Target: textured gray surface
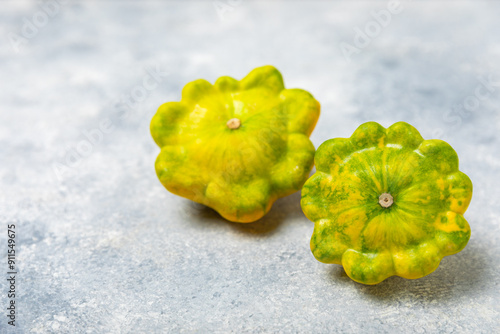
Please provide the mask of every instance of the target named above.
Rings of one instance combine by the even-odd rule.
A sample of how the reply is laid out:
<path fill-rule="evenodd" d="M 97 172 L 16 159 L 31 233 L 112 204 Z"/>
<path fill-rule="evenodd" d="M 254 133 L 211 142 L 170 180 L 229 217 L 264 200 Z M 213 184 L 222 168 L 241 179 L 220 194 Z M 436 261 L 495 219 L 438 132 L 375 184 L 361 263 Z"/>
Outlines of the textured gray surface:
<path fill-rule="evenodd" d="M 342 42 L 353 44 L 354 30 L 373 20 L 370 11 L 386 8 L 387 2 L 270 2 L 234 1 L 220 17 L 212 2 L 115 2 L 67 3 L 44 25 L 39 22 L 40 28 L 15 51 L 11 42 L 12 33 L 22 34 L 23 25 L 41 10 L 39 2 L 3 1 L 0 16 L 0 71 L 1 75 L 0 104 L 0 253 L 6 254 L 6 225 L 17 223 L 18 273 L 18 332 L 49 333 L 152 332 L 347 332 L 381 332 L 400 333 L 453 332 L 490 333 L 499 331 L 500 233 L 499 179 L 500 84 L 490 87 L 489 95 L 468 113 L 453 108 L 457 104 L 470 103 L 482 77 L 500 81 L 499 3 L 402 3 L 403 9 L 369 44 L 347 62 L 339 46 Z M 376 286 L 364 286 L 349 280 L 340 266 L 317 263 L 307 245 L 314 226 L 301 213 L 298 193 L 278 201 L 264 219 L 248 226 L 226 222 L 212 211 L 166 192 L 157 180 L 153 166 L 158 150 L 150 136 L 148 124 L 160 103 L 179 99 L 183 84 L 200 77 L 213 82 L 221 74 L 241 78 L 254 67 L 272 63 L 283 73 L 287 87 L 307 88 L 322 104 L 322 117 L 311 138 L 316 146 L 328 138 L 349 136 L 361 122 L 375 120 L 386 126 L 403 119 L 417 127 L 425 138 L 446 139 L 459 153 L 461 168 L 474 182 L 474 197 L 466 216 L 473 230 L 469 244 L 461 254 L 445 258 L 434 274 L 412 281 L 393 277 Z M 86 137 L 81 132 L 98 128 L 107 119 L 112 127 L 82 160 L 68 157 Z M 129 104 L 117 103 L 122 95 L 138 93 L 150 70 L 170 71 L 156 88 Z M 6 280 L 1 280 L 1 309 L 6 308 Z M 0 332 L 12 331 L 2 310 Z M 6 273 L 5 254 L 0 269 Z M 64 168 L 68 159 L 72 167 Z"/>

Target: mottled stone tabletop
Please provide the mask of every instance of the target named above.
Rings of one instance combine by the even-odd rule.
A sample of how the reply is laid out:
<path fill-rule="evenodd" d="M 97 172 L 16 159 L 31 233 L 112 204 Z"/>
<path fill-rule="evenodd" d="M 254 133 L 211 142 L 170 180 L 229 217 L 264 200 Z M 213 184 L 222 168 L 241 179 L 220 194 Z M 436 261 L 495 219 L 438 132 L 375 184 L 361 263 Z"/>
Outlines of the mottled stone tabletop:
<path fill-rule="evenodd" d="M 42 1 L 2 1 L 0 13 L 0 239 L 1 303 L 0 332 L 37 333 L 225 333 L 229 332 L 304 333 L 491 333 L 500 331 L 500 174 L 500 27 L 498 2 L 408 2 L 270 1 L 241 0 L 156 2 L 46 0 Z M 328 138 L 349 136 L 361 122 L 376 120 L 386 127 L 397 121 L 408 121 L 420 130 L 424 138 L 441 138 L 452 144 L 460 158 L 460 169 L 474 181 L 474 197 L 465 216 L 473 228 L 468 246 L 457 255 L 444 258 L 438 270 L 422 279 L 408 280 L 394 276 L 375 286 L 364 286 L 348 279 L 341 266 L 317 263 L 308 247 L 313 225 L 300 211 L 300 192 L 277 201 L 269 214 L 256 223 L 246 225 L 227 222 L 211 210 L 166 192 L 154 173 L 154 162 L 159 150 L 149 134 L 149 122 L 162 102 L 179 100 L 183 84 L 201 77 L 213 82 L 220 76 L 227 75 L 240 79 L 257 65 L 274 64 L 283 74 L 287 88 L 307 88 L 322 104 L 322 116 L 311 138 L 316 147 Z M 7 225 L 16 225 L 16 327 L 8 325 Z"/>

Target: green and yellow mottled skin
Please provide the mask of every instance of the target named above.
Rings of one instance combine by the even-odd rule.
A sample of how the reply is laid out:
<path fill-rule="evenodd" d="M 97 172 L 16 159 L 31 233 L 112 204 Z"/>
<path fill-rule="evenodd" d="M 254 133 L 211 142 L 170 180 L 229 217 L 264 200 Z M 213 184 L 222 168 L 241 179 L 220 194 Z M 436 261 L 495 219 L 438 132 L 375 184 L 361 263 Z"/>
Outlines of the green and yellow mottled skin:
<path fill-rule="evenodd" d="M 267 213 L 276 199 L 300 190 L 312 167 L 315 150 L 309 139 L 319 117 L 320 105 L 308 92 L 298 89 L 285 89 L 282 77 L 278 70 L 269 65 L 254 69 L 241 82 L 227 76 L 221 77 L 213 85 L 202 79 L 188 83 L 183 89 L 181 101 L 166 103 L 160 106 L 151 123 L 151 134 L 161 150 L 155 165 L 157 174 L 162 184 L 171 192 L 213 208 L 228 220 L 236 222 L 254 222 Z"/>
<path fill-rule="evenodd" d="M 316 224 L 311 240 L 311 249 L 317 260 L 326 263 L 342 264 L 349 277 L 362 284 L 376 284 L 393 275 L 414 279 L 428 275 L 436 269 L 443 257 L 461 251 L 466 245 L 470 237 L 470 228 L 463 216 L 472 198 L 472 183 L 466 175 L 458 170 L 458 156 L 450 145 L 440 140 L 424 140 L 416 129 L 407 123 L 399 122 L 386 129 L 373 121 L 360 126 L 350 138 L 337 138 L 326 141 L 318 149 L 315 156 L 316 172 L 305 184 L 302 191 L 301 205 L 306 216 Z M 379 204 L 379 195 L 389 193 L 393 198 L 393 204 L 386 208 Z"/>

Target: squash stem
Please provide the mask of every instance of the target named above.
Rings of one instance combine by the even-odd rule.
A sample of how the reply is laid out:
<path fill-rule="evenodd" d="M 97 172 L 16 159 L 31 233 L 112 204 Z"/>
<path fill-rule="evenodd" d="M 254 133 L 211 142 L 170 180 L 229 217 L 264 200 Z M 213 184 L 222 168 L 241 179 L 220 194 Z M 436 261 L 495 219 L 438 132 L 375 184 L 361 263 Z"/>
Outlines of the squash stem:
<path fill-rule="evenodd" d="M 237 118 L 231 118 L 226 124 L 229 129 L 234 130 L 239 128 L 241 124 L 241 121 Z"/>
<path fill-rule="evenodd" d="M 391 206 L 394 202 L 393 196 L 388 193 L 384 193 L 379 196 L 379 203 L 382 207 L 387 208 Z"/>

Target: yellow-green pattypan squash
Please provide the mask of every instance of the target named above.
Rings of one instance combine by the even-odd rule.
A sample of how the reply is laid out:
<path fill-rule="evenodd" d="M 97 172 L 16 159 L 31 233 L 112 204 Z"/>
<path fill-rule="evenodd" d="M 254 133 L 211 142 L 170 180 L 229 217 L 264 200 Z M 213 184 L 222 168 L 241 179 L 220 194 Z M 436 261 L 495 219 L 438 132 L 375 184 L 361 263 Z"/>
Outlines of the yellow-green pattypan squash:
<path fill-rule="evenodd" d="M 440 140 L 424 140 L 415 128 L 405 122 L 398 122 L 386 129 L 372 121 L 360 126 L 350 138 L 337 138 L 326 141 L 318 149 L 315 156 L 316 172 L 305 184 L 302 191 L 301 205 L 306 216 L 316 223 L 310 245 L 316 259 L 325 263 L 341 264 L 350 278 L 363 284 L 376 284 L 393 275 L 411 279 L 420 278 L 434 271 L 443 257 L 461 251 L 466 245 L 470 236 L 470 228 L 463 216 L 472 198 L 472 183 L 466 175 L 458 170 L 458 156 L 449 144 Z"/>
<path fill-rule="evenodd" d="M 312 167 L 315 149 L 309 138 L 319 117 L 320 105 L 308 92 L 298 89 L 285 89 L 282 77 L 278 70 L 271 66 L 263 66 L 252 71 L 240 81 L 226 76 L 220 77 L 213 85 L 202 79 L 188 83 L 183 89 L 181 101 L 166 103 L 160 106 L 151 123 L 151 134 L 161 150 L 155 165 L 157 174 L 162 184 L 171 192 L 211 207 L 228 220 L 242 223 L 256 221 L 267 213 L 276 199 L 300 190 Z"/>

